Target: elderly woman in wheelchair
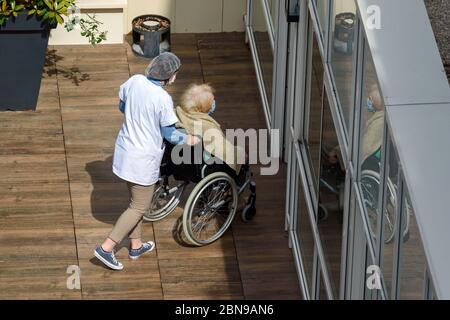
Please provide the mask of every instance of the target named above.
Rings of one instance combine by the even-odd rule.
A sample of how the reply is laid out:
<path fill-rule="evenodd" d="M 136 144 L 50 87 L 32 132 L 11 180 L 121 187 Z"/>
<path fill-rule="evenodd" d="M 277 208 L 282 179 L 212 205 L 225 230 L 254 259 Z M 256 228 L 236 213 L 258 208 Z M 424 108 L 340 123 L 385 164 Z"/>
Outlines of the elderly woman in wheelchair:
<path fill-rule="evenodd" d="M 183 232 L 189 242 L 195 245 L 201 246 L 209 244 L 220 238 L 232 223 L 238 207 L 238 198 L 248 187 L 250 194 L 242 211 L 241 216 L 244 221 L 250 221 L 255 216 L 256 185 L 251 179 L 252 175 L 248 166 L 244 150 L 234 146 L 225 137 L 219 125 L 212 117 L 216 107 L 213 90 L 209 85 L 191 85 L 182 96 L 180 105 L 175 109 L 179 122 L 175 125 L 178 129 L 202 137 L 202 143 L 195 146 L 189 146 L 177 143 L 178 138 L 175 134 L 170 141 L 165 141 L 166 147 L 161 166 L 161 176 L 155 188 L 150 211 L 143 218 L 148 221 L 156 221 L 162 219 L 174 211 L 180 202 L 181 197 L 186 186 L 190 183 L 196 183 L 186 202 L 183 215 Z"/>
<path fill-rule="evenodd" d="M 383 139 L 384 125 L 384 109 L 378 88 L 375 85 L 370 88 L 370 92 L 367 101 L 367 109 L 370 115 L 365 125 L 362 141 L 360 184 L 364 203 L 369 223 L 370 233 L 375 237 L 377 230 L 378 217 L 381 210 L 379 203 L 379 194 L 382 190 L 380 185 L 381 183 L 381 148 Z M 320 185 L 336 195 L 340 210 L 343 210 L 343 205 L 345 174 L 340 157 L 340 148 L 337 146 L 331 149 L 322 150 L 323 157 L 328 160 L 322 166 L 322 171 L 335 174 L 337 183 L 334 185 L 325 179 L 321 179 Z M 397 187 L 391 180 L 391 176 L 396 176 L 396 172 L 390 172 L 390 177 L 387 177 L 383 222 L 383 236 L 385 244 L 393 241 L 395 234 L 396 223 Z M 410 213 L 411 209 L 407 198 L 406 207 L 407 213 L 403 222 L 403 237 L 405 241 L 408 236 Z M 328 205 L 321 203 L 319 206 L 319 218 L 326 218 L 328 215 Z"/>

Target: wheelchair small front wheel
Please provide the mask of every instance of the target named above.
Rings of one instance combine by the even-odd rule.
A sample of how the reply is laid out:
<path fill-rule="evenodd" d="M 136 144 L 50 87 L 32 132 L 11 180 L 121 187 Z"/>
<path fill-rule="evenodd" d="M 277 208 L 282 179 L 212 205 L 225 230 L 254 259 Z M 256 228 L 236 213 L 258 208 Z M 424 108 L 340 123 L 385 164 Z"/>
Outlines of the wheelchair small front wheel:
<path fill-rule="evenodd" d="M 162 177 L 155 186 L 154 192 L 152 198 L 151 208 L 143 217 L 145 221 L 152 222 L 158 221 L 164 218 L 173 212 L 176 208 L 179 203 L 186 184 L 185 182 L 175 180 L 173 177 Z"/>
<path fill-rule="evenodd" d="M 219 239 L 226 231 L 231 224 L 235 215 L 238 204 L 238 190 L 235 181 L 227 174 L 223 172 L 217 172 L 209 175 L 203 179 L 195 186 L 186 203 L 183 216 L 183 230 L 186 237 L 192 244 L 199 246 L 207 245 Z"/>

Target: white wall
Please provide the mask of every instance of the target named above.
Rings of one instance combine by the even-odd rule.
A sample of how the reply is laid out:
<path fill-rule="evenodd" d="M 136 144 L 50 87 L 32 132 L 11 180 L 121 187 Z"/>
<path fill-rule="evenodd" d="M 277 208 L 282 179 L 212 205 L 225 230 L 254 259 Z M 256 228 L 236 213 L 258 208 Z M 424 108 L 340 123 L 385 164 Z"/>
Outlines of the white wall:
<path fill-rule="evenodd" d="M 335 8 L 335 12 L 339 13 L 342 12 L 354 12 L 356 11 L 356 7 L 354 1 L 342 0 L 335 0 L 334 3 Z"/>
<path fill-rule="evenodd" d="M 219 32 L 244 31 L 243 15 L 245 14 L 246 0 L 128 0 L 126 30 L 127 33 L 131 31 L 131 22 L 134 17 L 145 14 L 157 14 L 162 15 L 168 18 L 172 21 L 172 32 L 176 33 L 201 32 Z"/>
<path fill-rule="evenodd" d="M 246 8 L 246 0 L 124 0 L 78 0 L 77 2 L 82 11 L 96 14 L 99 21 L 104 22 L 100 29 L 108 31 L 106 44 L 123 42 L 123 34 L 131 33 L 131 22 L 135 17 L 145 14 L 156 14 L 164 16 L 168 18 L 172 21 L 172 33 L 195 33 L 245 31 L 243 18 Z M 87 39 L 81 36 L 79 31 L 75 30 L 68 34 L 62 25 L 59 25 L 57 29 L 52 31 L 50 39 L 50 45 L 84 44 L 88 44 Z"/>

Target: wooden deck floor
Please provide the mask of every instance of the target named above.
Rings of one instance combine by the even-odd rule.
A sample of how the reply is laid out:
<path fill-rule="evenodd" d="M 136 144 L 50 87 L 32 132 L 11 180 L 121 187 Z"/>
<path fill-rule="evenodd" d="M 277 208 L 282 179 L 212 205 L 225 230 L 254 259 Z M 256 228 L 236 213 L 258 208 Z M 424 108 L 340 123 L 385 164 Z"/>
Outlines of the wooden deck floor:
<path fill-rule="evenodd" d="M 298 280 L 284 227 L 284 209 L 285 169 L 276 176 L 256 176 L 258 188 L 257 217 L 247 225 L 236 219 L 230 232 L 210 246 L 199 248 L 186 247 L 178 243 L 174 234 L 182 207 L 162 222 L 144 224 L 144 238 L 156 240 L 157 250 L 136 262 L 129 262 L 125 242 L 116 256 L 125 264 L 125 271 L 113 272 L 98 264 L 92 256 L 93 248 L 101 242 L 128 203 L 126 185 L 111 173 L 111 162 L 115 139 L 122 122 L 122 116 L 117 108 L 119 87 L 130 75 L 143 72 L 148 61 L 133 56 L 127 44 L 92 47 L 50 47 L 36 112 L 0 112 L 0 299 L 138 299 L 300 299 Z M 217 89 L 216 98 L 218 102 L 217 120 L 226 128 L 264 128 L 264 120 L 250 53 L 244 43 L 243 33 L 226 34 L 193 34 L 173 35 L 173 51 L 182 58 L 183 67 L 176 84 L 169 89 L 176 103 L 184 88 L 191 82 L 209 82 Z M 81 290 L 67 290 L 67 268 L 77 264 L 81 270 Z"/>

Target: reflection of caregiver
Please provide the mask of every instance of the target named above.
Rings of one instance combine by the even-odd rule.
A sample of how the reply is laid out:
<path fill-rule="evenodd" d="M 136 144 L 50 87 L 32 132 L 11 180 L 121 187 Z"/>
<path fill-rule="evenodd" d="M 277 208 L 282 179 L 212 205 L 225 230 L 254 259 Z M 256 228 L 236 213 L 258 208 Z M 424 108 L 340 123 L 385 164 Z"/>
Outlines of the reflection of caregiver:
<path fill-rule="evenodd" d="M 121 215 L 110 234 L 103 244 L 95 249 L 94 254 L 102 263 L 114 270 L 122 270 L 123 266 L 115 257 L 113 248 L 127 236 L 131 239 L 131 247 L 129 251 L 129 258 L 133 260 L 154 249 L 155 245 L 153 241 L 142 243 L 141 234 L 143 216 L 150 208 L 154 187 L 159 177 L 160 166 L 164 151 L 163 142 L 163 135 L 177 136 L 182 141 L 190 145 L 195 144 L 199 139 L 181 132 L 174 132 L 174 125 L 178 120 L 175 114 L 172 98 L 162 87 L 174 82 L 178 71 L 181 66 L 180 60 L 173 53 L 163 53 L 152 60 L 146 71 L 146 76 L 136 74 L 120 87 L 120 108 L 124 115 L 124 122 L 116 140 L 113 164 L 113 173 L 127 182 L 131 200 L 128 209 Z"/>

